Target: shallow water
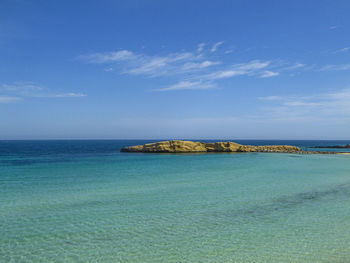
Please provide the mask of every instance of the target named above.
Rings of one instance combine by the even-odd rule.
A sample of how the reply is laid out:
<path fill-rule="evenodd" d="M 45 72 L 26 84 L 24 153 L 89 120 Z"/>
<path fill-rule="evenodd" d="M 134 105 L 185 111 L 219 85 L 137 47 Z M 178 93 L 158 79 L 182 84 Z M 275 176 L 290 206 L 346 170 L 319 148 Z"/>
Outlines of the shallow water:
<path fill-rule="evenodd" d="M 127 141 L 58 141 L 6 142 L 2 141 L 0 147 L 0 262 L 350 262 L 350 155 L 310 155 L 253 153 L 231 154 L 153 154 L 119 153 L 120 147 L 145 142 Z M 292 143 L 306 148 L 321 143 L 314 141 L 301 141 Z M 251 144 L 276 144 L 276 142 L 258 141 L 244 142 Z M 322 142 L 331 146 L 335 142 Z"/>

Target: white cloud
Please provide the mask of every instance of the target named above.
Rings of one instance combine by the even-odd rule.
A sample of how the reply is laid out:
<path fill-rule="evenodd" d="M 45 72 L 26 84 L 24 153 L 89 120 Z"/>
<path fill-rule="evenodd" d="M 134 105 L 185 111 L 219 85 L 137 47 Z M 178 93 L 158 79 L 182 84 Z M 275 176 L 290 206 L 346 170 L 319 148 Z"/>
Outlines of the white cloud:
<path fill-rule="evenodd" d="M 339 71 L 350 70 L 350 64 L 342 64 L 340 65 L 328 65 L 321 68 L 320 71 Z"/>
<path fill-rule="evenodd" d="M 246 74 L 246 72 L 241 70 L 223 70 L 225 71 L 220 71 L 212 73 L 208 75 L 207 76 L 208 79 L 214 80 L 218 79 L 231 78 L 237 76 Z"/>
<path fill-rule="evenodd" d="M 211 52 L 203 52 L 206 43 L 198 44 L 197 49 L 191 52 L 178 52 L 159 55 L 150 55 L 142 53 L 137 53 L 127 50 L 123 50 L 112 52 L 95 53 L 88 55 L 80 56 L 81 59 L 90 63 L 100 64 L 104 64 L 104 70 L 116 72 L 120 74 L 137 75 L 154 78 L 167 77 L 177 78 L 177 84 L 170 85 L 166 88 L 162 88 L 157 90 L 177 90 L 181 89 L 177 85 L 185 80 L 194 83 L 201 81 L 210 81 L 210 87 L 219 85 L 219 80 L 231 78 L 238 76 L 245 76 L 267 78 L 277 76 L 283 72 L 295 70 L 306 66 L 300 63 L 284 63 L 282 67 L 280 62 L 253 60 L 243 63 L 232 63 L 227 62 L 227 58 L 221 60 L 218 54 L 212 54 L 219 46 L 223 44 L 223 40 L 214 44 L 210 50 Z"/>
<path fill-rule="evenodd" d="M 205 60 L 207 61 L 199 62 L 200 63 L 193 62 L 189 62 L 183 65 L 182 69 L 185 71 L 193 69 L 201 69 L 209 67 L 214 65 L 218 65 L 222 63 L 221 62 L 215 61 L 211 61 Z"/>
<path fill-rule="evenodd" d="M 304 106 L 308 106 L 306 107 L 313 106 L 319 106 L 322 104 L 317 102 L 312 102 L 296 101 L 288 101 L 290 102 L 286 101 L 288 102 L 283 103 L 283 105 L 288 106 L 297 106 L 295 107 Z"/>
<path fill-rule="evenodd" d="M 210 51 L 213 52 L 215 52 L 219 46 L 223 44 L 224 42 L 225 41 L 222 41 L 215 43 L 212 47 Z"/>
<path fill-rule="evenodd" d="M 244 70 L 248 70 L 246 71 L 261 69 L 265 68 L 271 64 L 271 62 L 269 61 L 262 62 L 258 60 L 254 60 L 250 62 L 245 64 L 238 64 L 233 66 L 235 67 Z"/>
<path fill-rule="evenodd" d="M 19 97 L 5 96 L 0 96 L 0 103 L 9 103 L 17 101 L 21 100 L 20 99 Z"/>
<path fill-rule="evenodd" d="M 350 50 L 350 47 L 347 47 L 340 49 L 335 52 L 337 53 L 342 52 L 346 52 Z"/>
<path fill-rule="evenodd" d="M 83 97 L 87 94 L 70 92 L 66 93 L 54 93 L 47 89 L 30 82 L 16 82 L 13 84 L 4 84 L 0 85 L 0 103 L 4 103 L 16 101 L 26 98 L 58 98 L 79 97 Z"/>
<path fill-rule="evenodd" d="M 183 69 L 183 65 L 186 63 L 196 62 L 199 58 L 191 52 L 185 52 L 171 53 L 160 56 L 158 55 L 152 56 L 144 54 L 137 54 L 133 52 L 126 50 L 120 50 L 122 51 L 111 52 L 97 53 L 81 56 L 79 58 L 90 63 L 101 64 L 117 64 L 120 68 L 119 70 L 121 73 L 135 75 L 144 75 L 153 77 L 158 76 L 178 74 Z M 112 71 L 113 67 L 109 67 L 104 71 Z"/>
<path fill-rule="evenodd" d="M 265 100 L 270 101 L 283 100 L 284 98 L 280 96 L 268 96 L 264 97 L 258 97 L 259 100 Z"/>
<path fill-rule="evenodd" d="M 259 136 L 268 139 L 274 138 L 283 139 L 287 136 L 294 139 L 322 138 L 337 139 L 346 138 L 350 128 L 350 89 L 346 89 L 330 92 L 326 92 L 304 96 L 292 95 L 294 96 L 285 96 L 275 95 L 259 98 L 263 101 L 251 109 L 249 107 L 243 112 L 236 116 L 222 116 L 214 119 L 212 115 L 205 118 L 196 118 L 196 116 L 190 116 L 181 119 L 175 117 L 148 119 L 126 119 L 118 120 L 118 126 L 121 122 L 123 128 L 127 127 L 127 134 L 140 128 L 144 131 L 143 136 L 147 136 L 150 138 L 159 138 L 165 134 L 169 137 L 178 138 L 211 138 L 212 134 L 216 134 L 216 138 L 232 139 L 232 131 L 234 131 L 234 137 L 239 138 L 252 139 L 256 138 L 256 130 L 259 130 Z M 180 127 L 186 127 L 186 129 L 178 128 Z M 255 126 L 255 130 L 250 128 Z"/>
<path fill-rule="evenodd" d="M 137 54 L 136 56 L 133 52 L 126 50 L 123 50 L 114 52 L 96 53 L 90 54 L 88 55 L 80 56 L 80 60 L 81 59 L 85 60 L 91 63 L 102 63 L 115 62 L 133 60 L 137 58 Z"/>
<path fill-rule="evenodd" d="M 262 78 L 267 78 L 277 76 L 281 73 L 269 71 L 265 71 L 259 76 Z"/>
<path fill-rule="evenodd" d="M 306 64 L 298 63 L 293 64 L 295 65 L 287 66 L 285 67 L 280 69 L 280 71 L 288 71 L 298 69 L 303 68 L 307 65 Z"/>
<path fill-rule="evenodd" d="M 43 88 L 32 83 L 22 82 L 17 82 L 11 85 L 5 84 L 3 84 L 0 89 L 0 90 L 13 91 L 38 91 L 43 90 Z"/>
<path fill-rule="evenodd" d="M 87 94 L 79 93 L 63 93 L 61 94 L 56 94 L 49 96 L 51 95 L 47 95 L 44 97 L 51 97 L 60 98 L 75 97 L 85 97 L 86 95 Z"/>
<path fill-rule="evenodd" d="M 326 118 L 337 119 L 345 117 L 350 118 L 350 89 L 337 90 L 339 91 L 321 93 L 310 96 L 275 96 L 261 97 L 257 99 L 269 102 L 269 111 L 277 116 L 281 117 L 285 116 L 286 120 L 291 117 L 305 118 L 310 119 L 328 119 Z"/>
<path fill-rule="evenodd" d="M 271 62 L 269 61 L 262 62 L 258 60 L 253 60 L 253 61 L 246 63 L 235 64 L 230 66 L 230 69 L 214 72 L 207 75 L 206 74 L 206 78 L 213 80 L 218 79 L 230 78 L 242 75 L 255 75 L 262 74 L 264 73 L 260 70 L 263 69 L 269 66 Z"/>
<path fill-rule="evenodd" d="M 189 90 L 212 89 L 217 87 L 212 83 L 204 83 L 201 81 L 193 81 L 195 82 L 187 81 L 182 81 L 178 83 L 165 88 L 163 88 L 155 90 L 156 91 L 165 91 L 184 90 Z"/>
<path fill-rule="evenodd" d="M 197 52 L 199 53 L 203 51 L 205 46 L 205 43 L 200 43 L 199 45 L 198 43 Z"/>
<path fill-rule="evenodd" d="M 144 75 L 157 76 L 177 73 L 181 67 L 183 62 L 195 60 L 193 54 L 189 52 L 184 53 L 172 53 L 165 56 L 153 56 L 155 57 L 147 56 L 141 56 L 136 60 L 131 61 L 130 65 L 125 65 L 129 68 L 123 71 L 125 73 L 137 75 Z"/>
<path fill-rule="evenodd" d="M 350 103 L 350 89 L 344 89 L 336 92 L 332 92 L 325 94 L 325 97 L 328 97 L 329 99 L 338 100 L 344 100 L 348 101 L 349 99 L 349 105 Z"/>
<path fill-rule="evenodd" d="M 0 86 L 0 92 L 11 96 L 20 97 L 28 97 L 41 92 L 45 89 L 44 88 L 33 83 L 29 82 L 16 82 L 12 84 L 4 84 Z"/>

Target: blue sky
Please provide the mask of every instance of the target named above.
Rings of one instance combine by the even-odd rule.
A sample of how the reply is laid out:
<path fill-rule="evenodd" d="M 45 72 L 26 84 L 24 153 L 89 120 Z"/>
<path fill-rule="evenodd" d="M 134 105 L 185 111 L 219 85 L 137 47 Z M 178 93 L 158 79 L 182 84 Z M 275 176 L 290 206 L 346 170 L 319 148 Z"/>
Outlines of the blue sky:
<path fill-rule="evenodd" d="M 349 139 L 350 129 L 350 29 L 350 2 L 345 0 L 274 1 L 270 0 L 192 1 L 145 1 L 127 0 L 82 1 L 2 0 L 0 7 L 0 139 L 109 139 L 166 139 L 170 138 L 255 139 Z"/>

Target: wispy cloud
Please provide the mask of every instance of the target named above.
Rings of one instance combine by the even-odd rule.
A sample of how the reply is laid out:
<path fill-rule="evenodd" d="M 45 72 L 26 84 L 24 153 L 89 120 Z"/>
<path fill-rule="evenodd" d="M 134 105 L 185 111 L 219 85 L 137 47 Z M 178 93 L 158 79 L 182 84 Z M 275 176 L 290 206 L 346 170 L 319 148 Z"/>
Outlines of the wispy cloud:
<path fill-rule="evenodd" d="M 326 119 L 324 118 L 336 119 L 345 117 L 350 118 L 350 88 L 336 91 L 320 93 L 321 94 L 313 94 L 309 96 L 300 96 L 296 95 L 290 96 L 283 96 L 275 95 L 257 98 L 258 99 L 269 103 L 269 112 L 286 120 L 293 117 L 313 119 Z"/>
<path fill-rule="evenodd" d="M 203 43 L 198 44 L 197 48 L 192 51 L 186 51 L 176 52 L 159 55 L 150 55 L 143 53 L 138 53 L 127 50 L 122 50 L 111 52 L 94 53 L 78 57 L 85 62 L 97 64 L 103 64 L 103 70 L 117 72 L 120 74 L 134 75 L 138 75 L 150 78 L 168 78 L 175 79 L 175 83 L 171 84 L 167 87 L 153 89 L 160 91 L 180 90 L 191 89 L 206 89 L 219 86 L 221 80 L 242 76 L 262 78 L 270 78 L 278 76 L 283 72 L 299 71 L 306 64 L 296 63 L 280 63 L 280 61 L 263 61 L 256 59 L 245 62 L 238 63 L 234 61 L 228 61 L 224 54 L 213 53 L 225 42 L 221 41 L 212 45 L 210 49 L 205 48 L 207 44 Z M 194 85 L 194 83 L 200 83 L 200 85 Z M 230 60 L 235 59 L 230 56 Z"/>
<path fill-rule="evenodd" d="M 290 65 L 280 69 L 280 71 L 289 71 L 298 69 L 305 68 L 306 66 L 306 64 L 301 63 L 297 62 L 297 63 Z"/>
<path fill-rule="evenodd" d="M 259 76 L 262 78 L 266 78 L 278 76 L 280 73 L 271 71 L 266 70 L 268 71 L 263 71 L 261 75 Z"/>
<path fill-rule="evenodd" d="M 218 65 L 222 63 L 218 61 L 210 61 L 206 60 L 206 61 L 195 63 L 197 62 L 189 62 L 184 64 L 182 68 L 185 71 L 193 69 L 203 69 L 214 65 Z"/>
<path fill-rule="evenodd" d="M 19 101 L 20 99 L 19 97 L 5 96 L 0 96 L 0 103 L 9 103 Z"/>
<path fill-rule="evenodd" d="M 299 106 L 310 107 L 319 106 L 323 104 L 319 102 L 313 102 L 297 101 L 287 101 L 282 104 L 286 106 L 301 107 Z"/>
<path fill-rule="evenodd" d="M 67 93 L 55 93 L 43 87 L 31 82 L 17 82 L 13 84 L 4 84 L 0 85 L 0 103 L 9 103 L 21 100 L 25 98 L 58 98 L 79 97 L 83 97 L 87 95 L 80 93 L 69 92 Z"/>
<path fill-rule="evenodd" d="M 231 78 L 237 76 L 246 74 L 246 71 L 240 70 L 236 70 L 232 69 L 230 70 L 224 70 L 211 73 L 206 76 L 207 79 L 215 80 L 220 79 Z"/>
<path fill-rule="evenodd" d="M 315 94 L 309 94 L 308 96 L 298 95 L 287 96 L 283 95 L 273 95 L 259 98 L 260 103 L 256 103 L 256 107 L 251 108 L 249 107 L 244 111 L 236 115 L 228 116 L 224 115 L 218 118 L 197 118 L 194 116 L 188 116 L 184 119 L 171 118 L 139 119 L 123 119 L 118 121 L 118 124 L 123 123 L 122 127 L 128 127 L 128 132 L 142 128 L 145 133 L 154 138 L 158 135 L 166 134 L 171 137 L 186 138 L 190 138 L 194 136 L 200 138 L 211 138 L 214 131 L 220 133 L 215 135 L 224 138 L 232 138 L 232 130 L 236 131 L 234 135 L 243 138 L 256 138 L 256 130 L 259 130 L 259 135 L 268 139 L 275 138 L 284 139 L 287 133 L 295 139 L 316 138 L 335 138 L 338 136 L 346 137 L 350 127 L 350 89 L 336 91 L 331 91 Z M 179 131 L 178 127 L 186 127 L 185 132 Z M 279 127 L 274 130 L 270 127 Z M 255 126 L 255 130 L 250 128 Z"/>
<path fill-rule="evenodd" d="M 212 83 L 208 82 L 196 81 L 182 81 L 180 82 L 165 88 L 157 89 L 154 91 L 166 91 L 185 90 L 190 90 L 211 89 L 216 88 L 216 85 Z"/>
<path fill-rule="evenodd" d="M 90 63 L 97 63 L 95 64 L 107 63 L 111 64 L 116 63 L 121 67 L 120 71 L 125 74 L 140 75 L 144 75 L 153 77 L 158 76 L 171 75 L 180 73 L 184 68 L 184 63 L 191 63 L 199 61 L 199 58 L 191 52 L 185 52 L 171 53 L 161 56 L 152 56 L 144 54 L 137 54 L 133 52 L 126 50 L 120 50 L 122 51 L 99 53 L 95 53 L 88 55 L 80 56 L 80 60 L 81 59 Z M 214 65 L 214 62 L 207 61 L 206 66 Z"/>
<path fill-rule="evenodd" d="M 193 55 L 194 54 L 187 52 L 189 53 L 178 53 L 170 54 L 166 56 L 158 57 L 144 57 L 136 61 L 134 65 L 129 65 L 132 66 L 128 69 L 125 69 L 124 72 L 125 73 L 137 75 L 145 75 L 156 76 L 172 74 L 176 74 L 181 68 L 180 63 L 182 64 L 183 62 L 196 60 Z"/>
<path fill-rule="evenodd" d="M 225 41 L 222 41 L 215 43 L 212 47 L 210 51 L 213 52 L 215 52 L 219 46 L 223 44 L 224 42 Z"/>
<path fill-rule="evenodd" d="M 116 62 L 133 60 L 138 58 L 138 55 L 137 55 L 130 51 L 126 50 L 122 50 L 120 51 L 112 52 L 96 53 L 80 56 L 81 59 L 88 61 L 92 63 L 103 63 Z"/>
<path fill-rule="evenodd" d="M 259 100 L 274 101 L 282 100 L 285 98 L 281 96 L 267 96 L 265 97 L 258 97 Z"/>
<path fill-rule="evenodd" d="M 13 84 L 4 84 L 0 86 L 0 92 L 12 95 L 14 94 L 17 96 L 25 97 L 26 96 L 30 96 L 41 92 L 45 89 L 41 87 L 30 82 L 17 82 Z"/>
<path fill-rule="evenodd" d="M 346 48 L 342 48 L 334 52 L 337 53 L 342 52 L 346 52 L 350 50 L 350 47 L 344 47 Z"/>
<path fill-rule="evenodd" d="M 197 52 L 199 53 L 203 51 L 205 46 L 205 43 L 200 43 L 199 45 L 198 43 Z"/>
<path fill-rule="evenodd" d="M 231 65 L 228 69 L 217 71 L 209 74 L 205 76 L 207 79 L 211 79 L 212 80 L 230 78 L 242 75 L 261 75 L 266 74 L 266 72 L 261 70 L 269 66 L 271 62 L 269 61 L 264 61 L 254 60 L 252 61 L 247 63 L 243 63 Z"/>
<path fill-rule="evenodd" d="M 87 94 L 79 93 L 63 93 L 59 94 L 50 94 L 38 95 L 34 97 L 50 98 L 61 98 L 78 97 L 85 97 L 86 95 Z"/>
<path fill-rule="evenodd" d="M 350 64 L 341 64 L 339 65 L 327 65 L 321 68 L 320 71 L 339 71 L 350 70 Z"/>

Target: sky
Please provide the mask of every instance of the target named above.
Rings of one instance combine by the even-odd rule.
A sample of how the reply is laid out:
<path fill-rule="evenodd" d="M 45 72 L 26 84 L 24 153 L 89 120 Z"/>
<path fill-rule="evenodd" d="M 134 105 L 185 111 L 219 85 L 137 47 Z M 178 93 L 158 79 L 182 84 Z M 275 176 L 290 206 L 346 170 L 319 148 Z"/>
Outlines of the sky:
<path fill-rule="evenodd" d="M 1 0 L 0 5 L 0 140 L 15 139 L 350 139 L 350 1 L 346 0 L 213 0 L 102 0 L 98 1 L 68 0 Z"/>

